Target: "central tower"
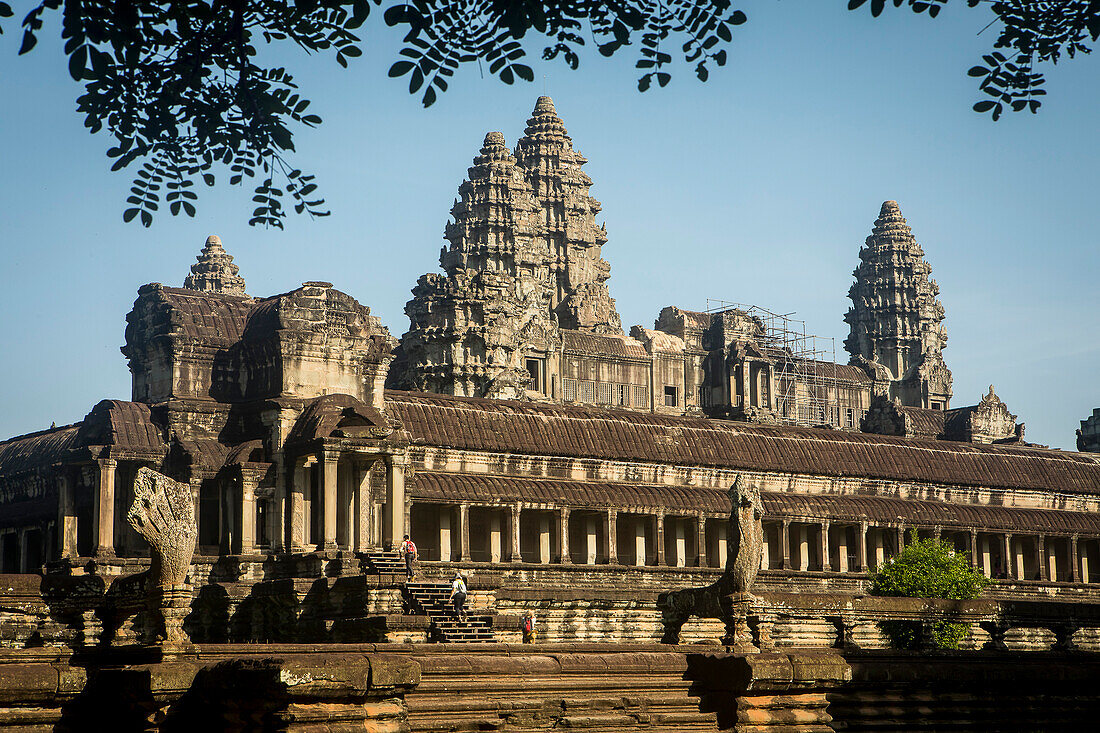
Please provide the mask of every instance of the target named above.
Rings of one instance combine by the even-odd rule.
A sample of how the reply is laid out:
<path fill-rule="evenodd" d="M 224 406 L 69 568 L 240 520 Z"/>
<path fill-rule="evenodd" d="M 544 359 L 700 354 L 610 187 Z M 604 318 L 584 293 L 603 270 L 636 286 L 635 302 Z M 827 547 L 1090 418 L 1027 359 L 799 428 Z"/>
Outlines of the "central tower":
<path fill-rule="evenodd" d="M 843 344 L 851 356 L 850 363 L 863 367 L 872 378 L 875 394 L 901 401 L 906 406 L 946 410 L 952 395 L 952 377 L 941 355 L 947 341 L 943 307 L 937 297 L 940 288 L 930 277 L 931 270 L 896 201 L 885 201 L 860 254 L 860 263 L 853 273 L 856 280 L 848 293 L 853 305 L 845 316 L 851 332 Z"/>
<path fill-rule="evenodd" d="M 573 146 L 562 120 L 557 114 L 551 97 L 543 96 L 538 99 L 531 118 L 527 122 L 524 136 L 516 143 L 515 156 L 542 210 L 540 234 L 548 251 L 553 282 L 551 293 L 551 310 L 559 327 L 601 334 L 622 334 L 621 322 L 606 284 L 610 276 L 610 264 L 602 258 L 602 246 L 608 241 L 605 228 L 596 224 L 595 217 L 601 208 L 601 203 L 588 194 L 593 181 L 581 169 L 587 161 Z"/>
<path fill-rule="evenodd" d="M 439 262 L 445 273 L 421 276 L 405 309 L 411 323 L 390 376 L 392 385 L 417 390 L 462 396 L 512 399 L 549 397 L 552 391 L 547 371 L 548 356 L 562 349 L 562 329 L 622 337 L 621 321 L 607 287 L 611 267 L 600 255 L 607 238 L 605 229 L 594 221 L 601 204 L 588 194 L 593 181 L 581 170 L 587 160 L 575 150 L 550 97 L 540 97 L 513 156 L 500 132 L 488 132 L 452 209 Z"/>

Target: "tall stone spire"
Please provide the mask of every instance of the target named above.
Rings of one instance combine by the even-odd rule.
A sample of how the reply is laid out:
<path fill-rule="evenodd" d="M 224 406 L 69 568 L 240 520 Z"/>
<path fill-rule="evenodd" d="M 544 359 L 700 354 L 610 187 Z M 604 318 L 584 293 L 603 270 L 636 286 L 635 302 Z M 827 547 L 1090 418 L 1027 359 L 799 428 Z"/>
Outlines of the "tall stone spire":
<path fill-rule="evenodd" d="M 185 278 L 184 287 L 188 289 L 231 295 L 245 296 L 245 280 L 238 275 L 239 267 L 233 263 L 233 257 L 225 251 L 218 236 L 210 235 L 197 258 L 197 263 L 191 266 L 191 274 Z"/>
<path fill-rule="evenodd" d="M 419 390 L 465 396 L 508 398 L 522 397 L 530 377 L 523 361 L 532 352 L 545 353 L 556 332 L 550 313 L 550 283 L 549 254 L 540 233 L 541 210 L 522 171 L 508 149 L 501 132 L 489 132 L 459 191 L 460 197 L 451 210 L 454 221 L 446 226 L 445 236 L 450 246 L 444 248 L 439 259 L 446 275 L 430 274 L 421 277 L 406 308 L 411 328 L 402 339 L 400 355 L 391 371 L 393 384 Z"/>
<path fill-rule="evenodd" d="M 876 393 L 901 400 L 904 405 L 940 409 L 949 408 L 952 379 L 941 354 L 947 340 L 943 307 L 937 298 L 939 288 L 930 277 L 931 269 L 895 201 L 886 201 L 860 254 L 860 263 L 853 273 L 856 280 L 848 292 L 853 304 L 845 316 L 851 332 L 844 345 L 851 356 L 851 363 L 864 366 L 873 379 Z"/>
<path fill-rule="evenodd" d="M 606 231 L 594 221 L 602 205 L 588 194 L 593 181 L 581 170 L 587 160 L 575 150 L 550 97 L 543 96 L 538 98 L 524 135 L 516 145 L 516 159 L 525 172 L 535 197 L 540 202 L 544 237 L 549 254 L 554 287 L 551 293 L 551 307 L 561 327 L 603 334 L 622 334 L 621 321 L 606 284 L 610 276 L 610 264 L 602 258 L 601 248 L 607 241 Z"/>

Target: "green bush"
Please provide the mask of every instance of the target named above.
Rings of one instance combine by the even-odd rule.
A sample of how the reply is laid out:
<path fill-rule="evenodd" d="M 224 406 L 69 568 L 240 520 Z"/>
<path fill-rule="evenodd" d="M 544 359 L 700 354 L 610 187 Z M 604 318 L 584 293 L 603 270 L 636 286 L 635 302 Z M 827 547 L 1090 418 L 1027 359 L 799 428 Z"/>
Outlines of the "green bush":
<path fill-rule="evenodd" d="M 989 582 L 961 556 L 955 553 L 951 545 L 936 539 L 918 540 L 914 531 L 910 541 L 898 556 L 879 567 L 872 578 L 872 594 L 883 596 L 968 600 L 977 598 Z M 940 649 L 956 649 L 969 630 L 968 624 L 953 621 L 949 618 L 930 618 L 932 644 Z M 909 649 L 919 648 L 920 643 L 920 622 L 885 621 L 878 624 L 894 648 Z"/>

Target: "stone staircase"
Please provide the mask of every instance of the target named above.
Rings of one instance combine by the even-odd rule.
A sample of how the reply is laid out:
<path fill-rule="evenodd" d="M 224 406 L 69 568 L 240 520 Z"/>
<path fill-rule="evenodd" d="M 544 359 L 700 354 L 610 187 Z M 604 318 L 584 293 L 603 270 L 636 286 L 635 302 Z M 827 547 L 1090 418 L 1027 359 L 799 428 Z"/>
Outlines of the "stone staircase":
<path fill-rule="evenodd" d="M 407 602 L 413 610 L 425 614 L 431 619 L 433 635 L 437 641 L 459 643 L 494 642 L 489 616 L 467 616 L 466 621 L 454 618 L 451 606 L 448 602 L 451 587 L 449 583 L 441 582 L 422 581 L 406 583 L 404 587 Z"/>
<path fill-rule="evenodd" d="M 759 733 L 808 733 L 796 723 L 783 727 L 755 727 L 734 721 L 719 722 L 720 714 L 700 708 L 700 700 L 687 677 L 685 655 L 661 651 L 656 646 L 632 654 L 627 647 L 572 644 L 557 647 L 538 645 L 523 647 L 523 653 L 441 647 L 412 655 L 422 669 L 421 683 L 407 698 L 410 729 L 415 733 L 506 731 L 510 733 L 540 733 L 552 729 L 581 730 L 592 733 L 679 733 L 732 730 Z"/>
<path fill-rule="evenodd" d="M 375 573 L 384 574 L 404 575 L 406 571 L 404 561 L 400 553 L 395 551 L 377 551 L 375 552 L 368 552 L 365 557 L 367 569 Z"/>

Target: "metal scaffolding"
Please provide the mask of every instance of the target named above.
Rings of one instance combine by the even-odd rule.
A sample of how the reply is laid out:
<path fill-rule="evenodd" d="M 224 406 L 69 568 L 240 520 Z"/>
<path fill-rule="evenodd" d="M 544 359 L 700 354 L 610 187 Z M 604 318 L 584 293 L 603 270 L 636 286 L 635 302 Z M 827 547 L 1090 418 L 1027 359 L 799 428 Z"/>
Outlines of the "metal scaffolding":
<path fill-rule="evenodd" d="M 851 427 L 842 424 L 839 397 L 835 339 L 807 333 L 805 321 L 793 318 L 794 313 L 779 314 L 759 306 L 717 299 L 707 298 L 705 313 L 713 315 L 733 310 L 739 310 L 758 322 L 762 330 L 756 341 L 766 356 L 774 359 L 775 381 L 775 395 L 769 395 L 772 407 L 780 423 L 805 426 L 833 425 L 840 427 Z"/>

